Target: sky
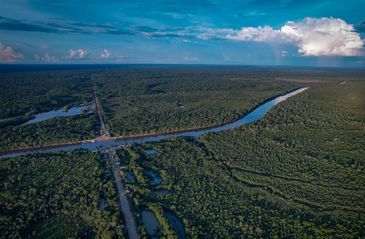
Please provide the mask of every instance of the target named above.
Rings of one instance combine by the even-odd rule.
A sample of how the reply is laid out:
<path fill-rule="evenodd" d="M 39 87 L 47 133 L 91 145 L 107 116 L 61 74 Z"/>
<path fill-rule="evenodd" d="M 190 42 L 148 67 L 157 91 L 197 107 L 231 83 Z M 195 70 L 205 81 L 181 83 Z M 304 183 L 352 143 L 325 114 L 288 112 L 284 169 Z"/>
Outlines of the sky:
<path fill-rule="evenodd" d="M 0 0 L 0 63 L 7 64 L 180 64 L 213 64 L 248 65 L 358 67 L 365 67 L 365 0 L 359 0 L 225 0 L 87 0 Z"/>

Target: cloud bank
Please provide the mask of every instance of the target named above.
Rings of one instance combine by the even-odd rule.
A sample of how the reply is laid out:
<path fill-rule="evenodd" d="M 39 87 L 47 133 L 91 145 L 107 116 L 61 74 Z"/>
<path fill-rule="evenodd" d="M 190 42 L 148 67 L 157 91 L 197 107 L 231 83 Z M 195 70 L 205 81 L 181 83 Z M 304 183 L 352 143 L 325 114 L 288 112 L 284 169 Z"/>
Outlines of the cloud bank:
<path fill-rule="evenodd" d="M 88 54 L 88 52 L 86 50 L 82 49 L 75 50 L 71 49 L 68 52 L 68 58 L 73 59 L 80 59 L 85 58 Z"/>
<path fill-rule="evenodd" d="M 344 20 L 336 18 L 306 18 L 302 21 L 296 22 L 290 21 L 285 24 L 279 29 L 274 29 L 270 26 L 258 27 L 244 27 L 239 30 L 226 29 L 212 30 L 204 35 L 200 35 L 200 39 L 219 38 L 238 41 L 271 42 L 286 43 L 291 43 L 296 45 L 300 54 L 307 56 L 357 56 L 361 54 L 361 48 L 363 47 L 364 43 L 357 31 L 356 33 L 354 26 L 345 22 Z"/>
<path fill-rule="evenodd" d="M 195 40 L 213 40 L 268 43 L 289 44 L 296 46 L 298 49 L 298 54 L 306 56 L 359 56 L 364 54 L 364 40 L 361 39 L 360 33 L 365 31 L 365 21 L 354 26 L 339 18 L 306 18 L 301 21 L 289 21 L 277 29 L 271 26 L 245 27 L 239 29 L 219 28 L 199 26 L 175 27 L 156 27 L 128 24 L 94 24 L 54 20 L 41 22 L 37 21 L 20 20 L 7 18 L 0 16 L 0 30 L 13 31 L 21 31 L 40 32 L 54 34 L 97 34 L 128 35 L 147 38 L 176 38 L 181 40 L 186 43 L 192 42 Z M 14 53 L 12 49 L 8 49 L 2 45 L 2 53 L 0 61 L 15 61 L 24 57 L 20 54 Z M 88 58 L 89 53 L 83 49 L 74 50 L 70 49 L 66 58 L 71 59 L 81 59 Z M 111 59 L 111 53 L 105 48 L 102 53 L 97 55 L 103 59 Z M 280 55 L 288 55 L 287 52 Z"/>
<path fill-rule="evenodd" d="M 0 43 L 0 63 L 10 63 L 15 62 L 19 60 L 23 59 L 23 55 L 14 51 L 11 47 L 3 45 L 4 44 Z"/>

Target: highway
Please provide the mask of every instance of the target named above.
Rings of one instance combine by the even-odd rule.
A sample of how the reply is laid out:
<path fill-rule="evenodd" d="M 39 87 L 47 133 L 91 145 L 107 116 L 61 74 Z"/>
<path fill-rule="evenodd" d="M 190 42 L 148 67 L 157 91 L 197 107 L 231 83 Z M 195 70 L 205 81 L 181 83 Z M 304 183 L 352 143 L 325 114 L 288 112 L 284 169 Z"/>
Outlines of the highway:
<path fill-rule="evenodd" d="M 101 126 L 102 135 L 108 137 L 110 136 L 110 134 L 107 129 L 105 124 L 103 115 L 102 114 L 101 106 L 100 101 L 96 93 L 96 88 L 94 85 L 94 93 L 93 91 L 95 105 L 97 113 L 98 113 L 99 119 Z"/>
<path fill-rule="evenodd" d="M 130 207 L 128 199 L 125 191 L 125 187 L 123 183 L 120 175 L 119 168 L 116 162 L 120 160 L 116 153 L 116 149 L 111 146 L 108 150 L 108 155 L 110 160 L 117 189 L 119 206 L 125 222 L 128 235 L 129 239 L 138 239 L 138 235 L 136 225 L 131 208 Z M 94 85 L 94 99 L 96 107 L 96 110 L 99 116 L 101 127 L 102 135 L 105 137 L 109 137 L 110 135 L 105 123 L 104 118 L 102 114 L 101 106 L 98 96 L 97 98 L 96 89 Z"/>

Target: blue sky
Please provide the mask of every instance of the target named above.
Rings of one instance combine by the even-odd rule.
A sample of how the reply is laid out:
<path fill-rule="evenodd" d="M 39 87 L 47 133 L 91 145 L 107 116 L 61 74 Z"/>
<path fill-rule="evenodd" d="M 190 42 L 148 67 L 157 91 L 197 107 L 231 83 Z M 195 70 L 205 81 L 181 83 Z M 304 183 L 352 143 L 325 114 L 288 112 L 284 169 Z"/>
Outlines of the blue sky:
<path fill-rule="evenodd" d="M 224 0 L 148 0 L 144 1 L 102 0 L 0 0 L 0 63 L 129 63 L 204 64 L 273 65 L 320 66 L 342 66 L 365 67 L 364 41 L 365 37 L 365 1 L 361 0 L 332 1 L 326 0 L 317 1 L 311 0 L 302 1 L 292 0 L 271 1 L 263 0 Z"/>

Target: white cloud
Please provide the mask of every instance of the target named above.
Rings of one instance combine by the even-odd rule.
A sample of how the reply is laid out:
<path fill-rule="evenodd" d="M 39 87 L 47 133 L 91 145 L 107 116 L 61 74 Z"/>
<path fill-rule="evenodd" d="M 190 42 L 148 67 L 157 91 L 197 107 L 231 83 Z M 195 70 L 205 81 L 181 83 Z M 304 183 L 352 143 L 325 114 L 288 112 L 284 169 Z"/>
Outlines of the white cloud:
<path fill-rule="evenodd" d="M 85 56 L 89 53 L 85 50 L 81 49 L 78 50 L 79 56 L 81 58 L 87 57 Z"/>
<path fill-rule="evenodd" d="M 346 23 L 343 19 L 327 18 L 307 18 L 300 22 L 289 22 L 281 28 L 281 32 L 289 37 L 292 41 L 296 42 L 299 48 L 299 53 L 309 56 L 355 56 L 360 54 L 359 50 L 363 47 L 363 42 L 360 37 L 360 34 L 354 31 L 353 25 Z"/>
<path fill-rule="evenodd" d="M 88 52 L 86 50 L 82 49 L 75 50 L 71 49 L 68 52 L 68 58 L 73 59 L 80 59 L 85 58 L 88 54 Z"/>
<path fill-rule="evenodd" d="M 213 38 L 226 38 L 231 35 L 237 33 L 237 31 L 232 29 L 217 29 L 211 28 L 201 27 L 193 30 L 199 33 L 197 34 L 197 38 L 205 40 Z"/>
<path fill-rule="evenodd" d="M 107 49 L 104 49 L 100 56 L 102 58 L 107 59 L 105 58 L 110 58 L 111 54 Z"/>
<path fill-rule="evenodd" d="M 216 38 L 240 41 L 273 42 L 291 43 L 296 45 L 300 54 L 307 56 L 355 56 L 360 55 L 360 51 L 364 44 L 364 42 L 361 38 L 359 33 L 355 31 L 354 26 L 345 22 L 344 20 L 337 18 L 306 18 L 300 22 L 289 21 L 279 29 L 274 29 L 270 26 L 256 27 L 244 27 L 240 30 L 224 29 L 208 29 L 203 33 L 198 35 L 197 37 L 203 39 Z"/>
<path fill-rule="evenodd" d="M 14 51 L 10 46 L 6 46 L 1 43 L 0 44 L 0 63 L 9 63 L 17 61 L 23 59 L 23 55 Z"/>
<path fill-rule="evenodd" d="M 269 26 L 266 26 L 262 27 L 245 27 L 240 30 L 241 31 L 236 31 L 226 35 L 226 39 L 232 40 L 245 41 L 250 41 L 265 42 L 269 41 L 280 40 L 282 36 L 279 30 L 275 30 L 271 27 Z"/>

